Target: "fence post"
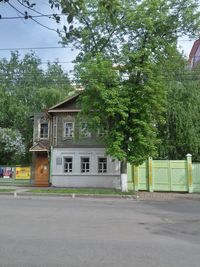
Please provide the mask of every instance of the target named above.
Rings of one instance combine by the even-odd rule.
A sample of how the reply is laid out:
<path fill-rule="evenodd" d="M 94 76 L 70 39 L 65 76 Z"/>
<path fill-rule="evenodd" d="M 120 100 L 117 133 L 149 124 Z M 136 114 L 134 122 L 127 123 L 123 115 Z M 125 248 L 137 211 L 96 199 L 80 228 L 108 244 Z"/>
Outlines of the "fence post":
<path fill-rule="evenodd" d="M 133 180 L 134 182 L 134 189 L 137 193 L 138 190 L 138 186 L 139 176 L 139 167 L 137 166 L 132 165 Z"/>
<path fill-rule="evenodd" d="M 151 157 L 149 157 L 148 160 L 148 180 L 149 188 L 149 192 L 153 192 L 153 183 L 152 168 L 153 166 L 152 165 L 153 161 Z"/>
<path fill-rule="evenodd" d="M 186 156 L 187 160 L 187 173 L 188 185 L 189 193 L 193 193 L 193 187 L 192 172 L 192 156 L 191 154 L 187 154 Z"/>

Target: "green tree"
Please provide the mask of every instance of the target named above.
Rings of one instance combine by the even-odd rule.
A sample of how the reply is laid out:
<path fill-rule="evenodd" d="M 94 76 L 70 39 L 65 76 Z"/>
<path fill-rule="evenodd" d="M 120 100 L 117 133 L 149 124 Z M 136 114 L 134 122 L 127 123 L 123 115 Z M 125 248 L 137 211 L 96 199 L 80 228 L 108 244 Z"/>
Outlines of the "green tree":
<path fill-rule="evenodd" d="M 19 160 L 25 153 L 25 144 L 24 144 L 22 136 L 19 131 L 13 129 L 5 128 L 0 128 L 0 152 L 1 164 L 3 164 L 7 165 L 15 163 L 15 164 L 19 163 L 16 161 Z"/>
<path fill-rule="evenodd" d="M 197 9 L 197 1 L 166 1 L 162 0 L 124 1 L 115 0 L 109 1 L 99 1 L 89 0 L 87 1 L 61 1 L 63 12 L 68 14 L 69 27 L 65 29 L 67 34 L 62 37 L 63 43 L 71 43 L 81 51 L 76 61 L 82 62 L 77 65 L 76 71 L 77 80 L 84 85 L 85 91 L 82 96 L 83 102 L 83 113 L 90 118 L 91 127 L 99 126 L 104 128 L 106 124 L 109 129 L 104 139 L 109 154 L 123 161 L 133 162 L 138 165 L 148 157 L 155 155 L 158 142 L 157 126 L 159 122 L 164 120 L 163 111 L 165 107 L 166 91 L 165 73 L 168 67 L 164 66 L 177 55 L 177 38 L 186 34 L 193 36 L 199 33 L 199 13 Z M 91 118 L 94 114 L 94 119 Z"/>
<path fill-rule="evenodd" d="M 87 117 L 91 128 L 97 129 L 98 128 L 107 129 L 103 139 L 106 145 L 108 154 L 122 161 L 127 160 L 138 164 L 142 162 L 149 154 L 154 155 L 156 150 L 157 139 L 156 134 L 156 124 L 161 118 L 161 113 L 163 104 L 164 94 L 163 86 L 158 82 L 156 77 L 152 77 L 145 85 L 139 83 L 137 84 L 131 80 L 126 78 L 123 73 L 118 72 L 113 66 L 112 61 L 106 59 L 100 55 L 88 61 L 80 64 L 77 68 L 78 76 L 82 83 L 86 89 L 81 98 L 82 108 L 82 116 Z"/>
<path fill-rule="evenodd" d="M 53 64 L 48 63 L 46 71 L 40 67 L 41 60 L 32 53 L 26 54 L 22 59 L 18 53 L 11 53 L 11 56 L 9 60 L 5 59 L 0 60 L 0 103 L 1 107 L 0 120 L 0 127 L 17 130 L 22 134 L 26 147 L 26 156 L 23 157 L 24 161 L 30 161 L 30 154 L 28 150 L 32 144 L 32 123 L 30 117 L 36 112 L 40 112 L 45 110 L 67 96 L 72 89 L 68 76 L 57 62 Z"/>
<path fill-rule="evenodd" d="M 167 90 L 166 106 L 167 106 L 165 114 L 164 114 L 166 123 L 159 127 L 159 136 L 161 140 L 159 148 L 159 158 L 176 159 L 184 159 L 187 153 L 192 153 L 194 161 L 200 161 L 200 125 L 198 119 L 200 115 L 200 76 L 199 69 L 193 70 L 193 71 L 181 68 L 179 75 L 177 70 L 177 73 L 171 77 L 171 82 L 169 79 Z"/>

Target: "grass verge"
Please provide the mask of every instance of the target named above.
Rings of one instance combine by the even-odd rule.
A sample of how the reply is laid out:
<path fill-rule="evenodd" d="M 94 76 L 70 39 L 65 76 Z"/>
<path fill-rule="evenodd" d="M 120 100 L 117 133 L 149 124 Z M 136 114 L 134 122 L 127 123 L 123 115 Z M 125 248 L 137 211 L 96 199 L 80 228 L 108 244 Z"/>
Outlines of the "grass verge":
<path fill-rule="evenodd" d="M 112 189 L 104 189 L 86 188 L 49 188 L 45 189 L 32 189 L 26 192 L 37 193 L 41 193 L 64 194 L 78 194 L 95 195 L 132 195 L 134 194 L 133 191 L 127 192 L 121 192 L 120 190 Z"/>
<path fill-rule="evenodd" d="M 5 189 L 1 188 L 0 191 L 0 193 L 13 192 L 14 192 L 14 189 Z"/>

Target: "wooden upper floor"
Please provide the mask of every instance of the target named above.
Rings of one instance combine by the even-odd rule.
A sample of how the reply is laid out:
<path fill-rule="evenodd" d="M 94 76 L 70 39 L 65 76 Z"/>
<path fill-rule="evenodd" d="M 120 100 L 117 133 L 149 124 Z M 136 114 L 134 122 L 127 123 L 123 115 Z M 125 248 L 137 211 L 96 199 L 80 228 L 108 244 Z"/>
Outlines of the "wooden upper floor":
<path fill-rule="evenodd" d="M 77 147 L 104 147 L 101 141 L 102 134 L 98 131 L 94 132 L 89 131 L 87 122 L 80 120 L 78 115 L 80 111 L 80 106 L 78 102 L 79 94 L 73 96 L 52 107 L 45 113 L 38 113 L 34 114 L 33 144 L 36 145 L 39 143 L 43 146 L 51 147 L 49 146 L 57 147 L 68 148 Z"/>

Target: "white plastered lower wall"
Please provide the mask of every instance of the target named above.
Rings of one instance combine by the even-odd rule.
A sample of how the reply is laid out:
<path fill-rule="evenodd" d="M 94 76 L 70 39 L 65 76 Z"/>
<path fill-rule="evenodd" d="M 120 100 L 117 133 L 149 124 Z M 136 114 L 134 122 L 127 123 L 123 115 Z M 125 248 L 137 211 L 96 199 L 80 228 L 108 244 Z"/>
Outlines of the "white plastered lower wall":
<path fill-rule="evenodd" d="M 54 148 L 52 151 L 52 169 L 51 182 L 53 186 L 62 187 L 90 187 L 113 188 L 120 189 L 120 164 L 118 160 L 113 160 L 111 157 L 107 156 L 107 173 L 98 173 L 98 157 L 106 157 L 104 148 L 59 148 Z M 81 173 L 81 157 L 90 157 L 90 173 Z M 72 157 L 73 161 L 73 169 L 72 173 L 64 173 L 64 157 Z"/>

